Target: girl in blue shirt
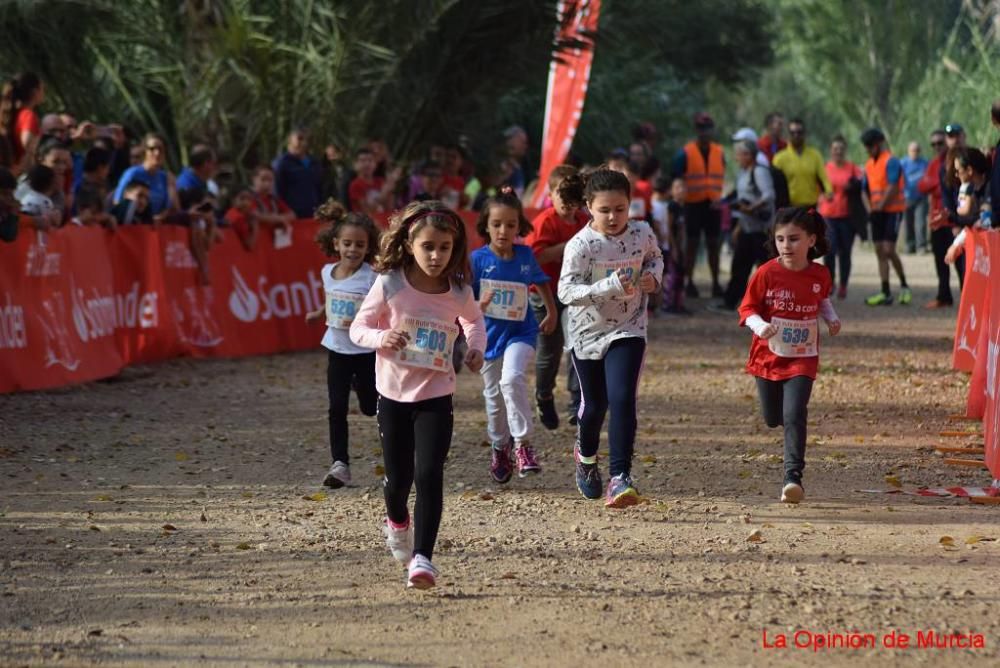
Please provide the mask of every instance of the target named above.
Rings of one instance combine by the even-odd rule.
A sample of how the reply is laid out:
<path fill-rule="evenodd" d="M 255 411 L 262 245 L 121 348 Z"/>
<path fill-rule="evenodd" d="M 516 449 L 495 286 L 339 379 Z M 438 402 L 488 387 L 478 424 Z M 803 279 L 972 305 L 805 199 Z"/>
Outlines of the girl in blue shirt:
<path fill-rule="evenodd" d="M 483 205 L 477 224 L 477 231 L 489 244 L 472 252 L 471 259 L 473 279 L 472 286 L 485 316 L 488 340 L 482 372 L 491 447 L 490 474 L 497 483 L 510 481 L 516 462 L 519 478 L 541 470 L 530 442 L 533 426 L 532 401 L 525 373 L 533 362 L 538 331 L 550 334 L 555 328 L 556 307 L 547 275 L 542 271 L 529 247 L 514 241 L 531 232 L 531 226 L 513 189 L 507 186 Z M 547 316 L 538 324 L 528 303 L 528 287 L 533 285 L 544 300 Z"/>

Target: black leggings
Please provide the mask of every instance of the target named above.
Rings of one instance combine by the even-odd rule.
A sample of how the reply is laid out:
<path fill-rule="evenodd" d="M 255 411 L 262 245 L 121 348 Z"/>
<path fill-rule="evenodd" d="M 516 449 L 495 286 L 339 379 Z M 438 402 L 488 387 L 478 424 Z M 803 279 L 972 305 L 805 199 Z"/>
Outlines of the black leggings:
<path fill-rule="evenodd" d="M 377 407 L 377 393 L 375 385 L 375 353 L 343 354 L 330 350 L 328 356 L 328 368 L 327 373 L 329 404 L 329 429 L 332 460 L 349 464 L 349 436 L 347 415 L 348 415 L 350 392 L 353 386 L 357 395 L 360 411 L 367 416 L 375 416 Z"/>
<path fill-rule="evenodd" d="M 763 417 L 768 427 L 784 426 L 784 461 L 785 481 L 800 483 L 805 463 L 805 456 L 808 404 L 810 398 L 813 380 L 806 376 L 796 376 L 783 380 L 768 380 L 757 376 L 756 381 Z"/>
<path fill-rule="evenodd" d="M 936 299 L 945 304 L 953 304 L 953 299 L 950 284 L 950 267 L 944 260 L 946 254 L 954 240 L 954 235 L 950 227 L 947 226 L 931 231 L 930 238 L 935 261 L 935 267 L 938 279 L 938 289 Z M 963 254 L 955 261 L 955 269 L 958 276 L 959 288 L 960 292 L 964 280 L 965 258 Z"/>
<path fill-rule="evenodd" d="M 414 512 L 414 553 L 432 558 L 443 509 L 443 472 L 452 437 L 454 420 L 451 394 L 440 397 L 412 403 L 397 402 L 380 395 L 378 402 L 378 422 L 382 444 L 385 471 L 384 494 L 388 518 L 397 524 L 405 524 L 409 517 L 407 502 L 411 488 L 416 481 L 416 498 Z"/>
<path fill-rule="evenodd" d="M 601 430 L 609 407 L 611 415 L 608 430 L 611 476 L 630 472 L 637 424 L 637 403 L 638 383 L 645 352 L 646 340 L 638 337 L 626 337 L 612 342 L 603 359 L 592 360 L 582 359 L 573 354 L 573 361 L 580 381 L 582 400 L 579 417 L 578 436 L 581 455 L 588 457 L 597 455 Z"/>

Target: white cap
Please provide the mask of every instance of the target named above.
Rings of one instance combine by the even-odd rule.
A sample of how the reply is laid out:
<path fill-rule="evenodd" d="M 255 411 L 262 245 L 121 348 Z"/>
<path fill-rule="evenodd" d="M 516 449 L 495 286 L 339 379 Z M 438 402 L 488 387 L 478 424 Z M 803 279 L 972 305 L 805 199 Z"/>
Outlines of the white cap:
<path fill-rule="evenodd" d="M 745 127 L 739 129 L 732 137 L 733 142 L 749 140 L 755 142 L 758 140 L 758 134 L 751 128 Z"/>

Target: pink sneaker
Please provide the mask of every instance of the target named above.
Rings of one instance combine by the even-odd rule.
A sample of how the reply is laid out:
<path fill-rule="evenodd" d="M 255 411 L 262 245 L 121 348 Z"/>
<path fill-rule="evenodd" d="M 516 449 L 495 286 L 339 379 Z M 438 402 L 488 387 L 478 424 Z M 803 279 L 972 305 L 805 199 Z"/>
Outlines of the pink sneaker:
<path fill-rule="evenodd" d="M 540 473 L 541 467 L 536 458 L 534 450 L 527 442 L 522 442 L 516 447 L 515 454 L 518 470 L 519 477 L 523 478 L 532 473 Z"/>

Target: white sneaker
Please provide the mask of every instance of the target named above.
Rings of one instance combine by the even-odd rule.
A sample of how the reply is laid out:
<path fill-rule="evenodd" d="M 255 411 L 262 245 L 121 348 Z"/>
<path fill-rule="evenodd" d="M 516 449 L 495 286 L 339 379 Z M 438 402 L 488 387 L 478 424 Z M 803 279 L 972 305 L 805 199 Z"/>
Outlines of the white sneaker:
<path fill-rule="evenodd" d="M 433 588 L 436 584 L 436 578 L 438 575 L 438 571 L 427 557 L 420 554 L 416 554 L 411 558 L 408 568 L 408 574 L 407 587 L 423 590 Z"/>
<path fill-rule="evenodd" d="M 350 467 L 342 461 L 335 461 L 330 468 L 323 481 L 324 486 L 336 489 L 349 485 L 351 481 Z"/>
<path fill-rule="evenodd" d="M 798 504 L 804 497 L 804 491 L 802 486 L 793 482 L 789 482 L 782 487 L 781 503 Z"/>
<path fill-rule="evenodd" d="M 394 558 L 398 561 L 404 564 L 411 562 L 413 555 L 413 537 L 412 520 L 408 522 L 407 526 L 402 529 L 396 529 L 390 526 L 387 517 L 382 528 L 386 538 L 386 542 Z"/>

